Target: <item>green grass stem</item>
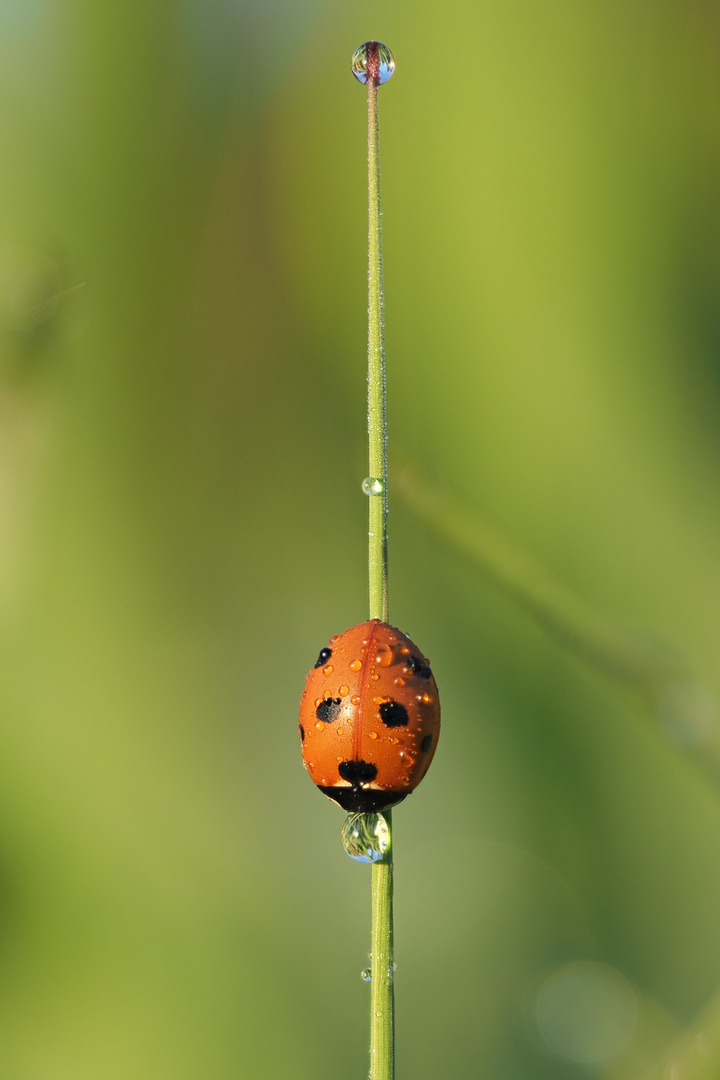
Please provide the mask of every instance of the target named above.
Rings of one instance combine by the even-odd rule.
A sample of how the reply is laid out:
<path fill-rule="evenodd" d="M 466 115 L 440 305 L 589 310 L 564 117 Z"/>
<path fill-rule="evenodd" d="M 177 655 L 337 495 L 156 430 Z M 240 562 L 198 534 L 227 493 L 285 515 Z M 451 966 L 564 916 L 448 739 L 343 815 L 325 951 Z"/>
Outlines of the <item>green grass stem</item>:
<path fill-rule="evenodd" d="M 393 900 L 393 848 L 391 811 L 387 810 L 383 815 L 387 821 L 390 834 L 390 842 L 382 860 L 372 865 L 372 941 L 371 964 L 371 1080 L 394 1080 L 394 969 Z"/>
<path fill-rule="evenodd" d="M 370 482 L 380 481 L 380 492 L 369 495 L 369 599 L 370 617 L 388 621 L 387 480 L 385 361 L 384 346 L 384 305 L 381 226 L 378 100 L 379 71 L 377 43 L 370 43 L 367 52 L 368 129 L 368 421 Z M 394 1080 L 394 970 L 393 947 L 393 848 L 392 836 L 385 857 L 372 867 L 371 995 L 371 1057 L 370 1080 Z M 385 816 L 391 831 L 391 815 L 388 811 Z"/>
<path fill-rule="evenodd" d="M 368 203 L 369 209 L 368 232 L 368 399 L 369 478 L 380 481 L 381 492 L 369 496 L 369 583 L 370 617 L 388 621 L 387 507 L 386 399 L 385 390 L 384 309 L 381 222 L 377 63 L 377 51 L 373 56 L 368 48 Z"/>

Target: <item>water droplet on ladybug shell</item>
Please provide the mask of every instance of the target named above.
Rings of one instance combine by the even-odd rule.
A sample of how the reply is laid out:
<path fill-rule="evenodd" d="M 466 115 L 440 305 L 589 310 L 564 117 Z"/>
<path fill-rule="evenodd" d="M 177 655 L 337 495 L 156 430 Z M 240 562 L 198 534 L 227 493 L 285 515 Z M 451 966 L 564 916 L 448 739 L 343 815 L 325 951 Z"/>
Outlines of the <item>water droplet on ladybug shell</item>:
<path fill-rule="evenodd" d="M 393 649 L 388 645 L 382 642 L 377 648 L 375 657 L 376 661 L 380 667 L 385 668 L 389 667 L 393 664 L 394 654 Z"/>

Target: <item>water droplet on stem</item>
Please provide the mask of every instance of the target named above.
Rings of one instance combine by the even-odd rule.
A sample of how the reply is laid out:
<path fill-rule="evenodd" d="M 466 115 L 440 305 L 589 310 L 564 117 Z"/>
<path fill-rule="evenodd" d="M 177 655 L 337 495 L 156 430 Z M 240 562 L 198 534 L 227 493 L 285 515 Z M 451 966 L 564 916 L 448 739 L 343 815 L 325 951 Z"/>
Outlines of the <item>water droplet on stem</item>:
<path fill-rule="evenodd" d="M 395 60 L 391 51 L 384 43 L 375 41 L 367 41 L 356 48 L 351 59 L 351 68 L 353 75 L 363 84 L 367 84 L 368 74 L 374 75 L 378 85 L 382 85 L 391 78 L 395 70 Z"/>
<path fill-rule="evenodd" d="M 390 834 L 387 822 L 383 815 L 378 813 L 356 813 L 348 815 L 343 825 L 341 834 L 343 846 L 347 854 L 356 861 L 371 863 L 380 861 L 387 851 L 390 840 Z"/>
<path fill-rule="evenodd" d="M 381 496 L 384 491 L 384 485 L 382 480 L 376 477 L 365 477 L 362 482 L 362 492 L 368 496 Z"/>

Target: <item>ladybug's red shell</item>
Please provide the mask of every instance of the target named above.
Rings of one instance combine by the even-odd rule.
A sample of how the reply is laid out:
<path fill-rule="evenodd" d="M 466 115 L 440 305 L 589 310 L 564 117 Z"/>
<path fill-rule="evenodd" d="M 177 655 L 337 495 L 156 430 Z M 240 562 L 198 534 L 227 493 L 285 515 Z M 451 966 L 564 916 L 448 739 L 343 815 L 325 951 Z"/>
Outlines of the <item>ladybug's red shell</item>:
<path fill-rule="evenodd" d="M 347 811 L 366 812 L 382 810 L 401 801 L 417 786 L 430 765 L 437 743 L 440 726 L 440 710 L 437 686 L 427 661 L 412 642 L 397 629 L 376 619 L 359 625 L 333 637 L 306 678 L 306 685 L 300 704 L 300 731 L 304 764 L 316 785 Z"/>

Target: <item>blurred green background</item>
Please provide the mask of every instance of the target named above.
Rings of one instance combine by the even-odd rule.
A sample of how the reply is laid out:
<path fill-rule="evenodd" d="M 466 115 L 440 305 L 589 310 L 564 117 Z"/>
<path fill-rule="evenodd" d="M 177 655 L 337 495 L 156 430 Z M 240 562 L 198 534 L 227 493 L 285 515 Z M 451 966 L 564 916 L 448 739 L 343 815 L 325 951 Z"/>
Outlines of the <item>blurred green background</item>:
<path fill-rule="evenodd" d="M 482 516 L 598 612 L 663 639 L 685 656 L 707 717 L 714 709 L 720 636 L 720 15 L 707 0 L 600 0 L 353 4 L 246 0 L 1 0 L 0 30 L 0 1073 L 9 1080 L 197 1080 L 365 1077 L 367 1068 L 369 873 L 340 850 L 341 811 L 316 792 L 302 769 L 295 721 L 304 674 L 329 636 L 366 618 L 365 385 L 365 103 L 348 69 L 353 47 L 374 36 L 395 50 L 397 74 L 380 93 L 391 466 L 410 457 L 462 492 Z M 408 513 L 396 491 L 390 517 L 391 617 L 431 658 L 443 699 L 444 735 L 429 779 L 396 813 L 398 1078 L 481 1077 L 505 1080 L 662 1076 L 667 1048 L 720 991 L 720 790 L 664 732 L 651 701 L 584 661 Z M 704 1058 L 674 1072 L 673 1079 L 720 1074 L 709 1035 Z M 700 760 L 716 736 L 681 731 Z"/>

